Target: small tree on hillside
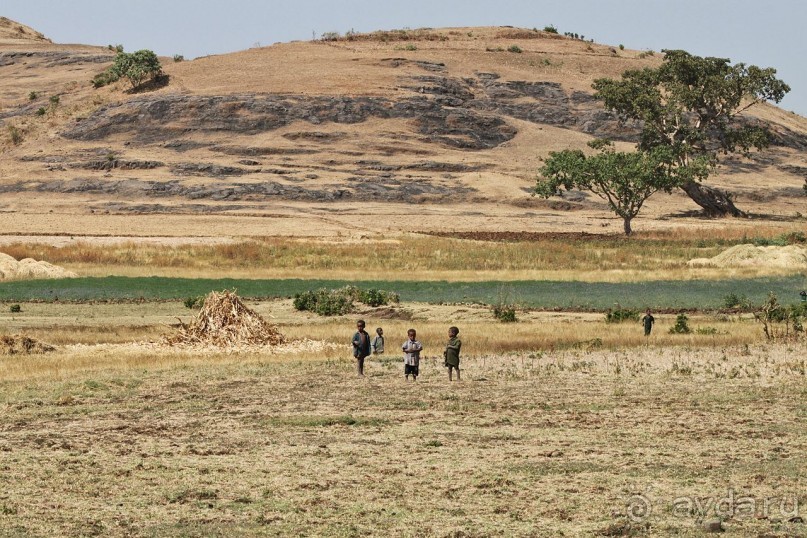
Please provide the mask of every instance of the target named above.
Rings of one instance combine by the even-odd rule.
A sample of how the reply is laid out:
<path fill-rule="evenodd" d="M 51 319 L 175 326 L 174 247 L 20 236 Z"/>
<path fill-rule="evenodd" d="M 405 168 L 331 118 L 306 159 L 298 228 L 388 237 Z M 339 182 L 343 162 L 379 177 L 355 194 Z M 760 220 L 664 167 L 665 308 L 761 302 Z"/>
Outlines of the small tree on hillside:
<path fill-rule="evenodd" d="M 728 59 L 695 56 L 681 50 L 667 50 L 661 67 L 626 71 L 620 80 L 605 78 L 594 81 L 595 96 L 603 101 L 606 107 L 625 118 L 641 121 L 642 127 L 638 150 L 649 151 L 658 147 L 668 147 L 675 155 L 676 166 L 688 167 L 693 159 L 706 157 L 713 168 L 718 162 L 718 153 L 735 153 L 748 154 L 751 148 L 761 149 L 769 145 L 769 133 L 763 125 L 741 120 L 741 114 L 754 105 L 766 101 L 779 102 L 790 89 L 788 85 L 775 77 L 776 69 L 739 64 L 731 65 Z M 681 188 L 711 216 L 742 215 L 733 203 L 729 194 L 702 184 L 708 174 L 682 183 Z"/>
<path fill-rule="evenodd" d="M 673 153 L 667 148 L 657 148 L 649 152 L 616 152 L 611 142 L 604 140 L 594 140 L 588 145 L 600 153 L 588 157 L 580 150 L 566 150 L 559 152 L 552 152 L 541 169 L 535 193 L 546 198 L 558 194 L 561 188 L 585 190 L 592 192 L 607 202 L 612 211 L 622 218 L 625 235 L 631 235 L 631 221 L 639 212 L 647 199 L 658 191 L 670 192 L 684 181 L 693 180 L 705 173 L 706 167 L 701 161 L 696 161 L 685 167 L 675 167 Z"/>
<path fill-rule="evenodd" d="M 147 50 L 140 50 L 132 53 L 119 52 L 116 56 L 110 70 L 115 76 L 125 78 L 129 81 L 133 89 L 139 86 L 144 82 L 154 78 L 161 74 L 162 70 L 160 62 L 157 56 L 153 51 Z"/>

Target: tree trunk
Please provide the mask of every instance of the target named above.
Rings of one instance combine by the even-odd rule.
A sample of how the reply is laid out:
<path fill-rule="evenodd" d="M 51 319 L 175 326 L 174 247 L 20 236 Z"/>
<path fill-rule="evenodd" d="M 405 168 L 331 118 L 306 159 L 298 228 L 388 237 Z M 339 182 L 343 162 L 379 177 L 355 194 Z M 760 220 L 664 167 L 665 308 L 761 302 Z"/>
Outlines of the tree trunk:
<path fill-rule="evenodd" d="M 681 187 L 692 200 L 702 208 L 707 216 L 714 217 L 720 217 L 729 216 L 740 217 L 745 216 L 745 213 L 737 208 L 731 200 L 729 193 L 702 184 L 694 181 L 688 181 Z"/>
<path fill-rule="evenodd" d="M 632 218 L 630 217 L 623 217 L 623 219 L 624 231 L 626 236 L 630 236 L 632 232 L 631 226 L 631 222 Z"/>

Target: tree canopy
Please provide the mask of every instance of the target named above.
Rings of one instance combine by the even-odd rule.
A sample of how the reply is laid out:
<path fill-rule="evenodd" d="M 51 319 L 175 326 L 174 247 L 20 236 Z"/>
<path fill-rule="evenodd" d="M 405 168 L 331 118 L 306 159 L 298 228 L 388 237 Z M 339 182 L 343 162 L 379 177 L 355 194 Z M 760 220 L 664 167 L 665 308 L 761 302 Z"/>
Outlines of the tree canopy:
<path fill-rule="evenodd" d="M 161 64 L 157 56 L 153 51 L 144 49 L 132 53 L 118 52 L 110 69 L 110 72 L 119 78 L 127 78 L 134 89 L 145 81 L 153 78 L 159 75 L 162 70 Z"/>
<path fill-rule="evenodd" d="M 567 150 L 551 153 L 540 171 L 542 178 L 537 181 L 536 194 L 547 197 L 557 194 L 561 188 L 586 190 L 592 192 L 607 202 L 612 211 L 623 219 L 624 231 L 627 236 L 632 233 L 631 221 L 638 214 L 646 200 L 657 191 L 670 192 L 684 181 L 697 180 L 706 173 L 708 163 L 702 159 L 694 159 L 686 166 L 677 166 L 674 153 L 670 148 L 661 146 L 642 152 L 617 152 L 610 141 L 598 139 L 588 143 L 592 149 L 598 150 L 598 154 L 587 156 L 582 150 Z"/>
<path fill-rule="evenodd" d="M 779 102 L 791 88 L 775 76 L 775 69 L 739 64 L 731 65 L 729 59 L 695 56 L 681 50 L 666 50 L 662 66 L 626 71 L 619 80 L 605 78 L 594 81 L 595 96 L 603 101 L 606 107 L 626 119 L 640 120 L 642 128 L 637 149 L 646 152 L 662 146 L 670 149 L 678 166 L 688 166 L 693 158 L 706 158 L 713 168 L 718 162 L 718 154 L 747 153 L 753 148 L 762 149 L 769 144 L 770 137 L 766 126 L 740 115 L 749 108 L 764 101 Z M 698 179 L 685 181 L 680 185 L 709 215 L 742 214 L 734 205 L 729 195 L 700 184 L 708 173 Z"/>

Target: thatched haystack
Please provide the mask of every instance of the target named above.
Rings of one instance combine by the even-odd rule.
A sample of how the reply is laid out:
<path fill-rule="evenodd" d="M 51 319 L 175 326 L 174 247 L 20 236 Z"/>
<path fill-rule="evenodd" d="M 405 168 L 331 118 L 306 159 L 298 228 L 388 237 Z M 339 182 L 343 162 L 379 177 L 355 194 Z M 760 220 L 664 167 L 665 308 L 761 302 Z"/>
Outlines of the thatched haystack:
<path fill-rule="evenodd" d="M 76 273 L 68 271 L 63 268 L 44 261 L 39 261 L 29 258 L 25 258 L 18 261 L 14 258 L 4 253 L 0 253 L 0 280 L 16 280 L 39 279 L 68 278 L 73 278 L 77 277 Z"/>
<path fill-rule="evenodd" d="M 733 246 L 712 258 L 697 258 L 689 261 L 688 265 L 693 267 L 706 266 L 724 268 L 735 267 L 758 266 L 794 269 L 807 267 L 807 248 L 798 245 L 778 246 L 758 246 L 751 244 L 741 244 Z"/>
<path fill-rule="evenodd" d="M 234 291 L 225 290 L 221 292 L 212 292 L 206 296 L 200 312 L 187 324 L 182 323 L 177 333 L 165 337 L 165 344 L 172 345 L 205 346 L 230 347 L 265 345 L 280 345 L 286 340 L 276 327 L 244 304 Z"/>
<path fill-rule="evenodd" d="M 55 347 L 38 341 L 29 337 L 22 335 L 5 335 L 0 337 L 0 355 L 23 355 L 42 354 L 54 351 Z"/>

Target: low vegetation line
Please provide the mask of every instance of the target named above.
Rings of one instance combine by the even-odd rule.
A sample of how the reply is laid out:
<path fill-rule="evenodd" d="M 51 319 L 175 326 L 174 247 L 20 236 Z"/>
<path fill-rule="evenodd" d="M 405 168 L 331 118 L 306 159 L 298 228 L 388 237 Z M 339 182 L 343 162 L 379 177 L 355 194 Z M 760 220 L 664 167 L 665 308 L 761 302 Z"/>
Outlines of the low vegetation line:
<path fill-rule="evenodd" d="M 471 282 L 421 281 L 363 281 L 284 279 L 201 279 L 154 277 L 91 277 L 49 280 L 12 281 L 0 284 L 0 302 L 117 302 L 175 300 L 202 295 L 214 290 L 236 289 L 240 296 L 248 298 L 278 298 L 291 297 L 298 293 L 325 288 L 332 289 L 350 285 L 365 289 L 382 289 L 397 292 L 403 302 L 496 304 L 504 292 L 519 306 L 544 309 L 602 311 L 613 308 L 617 304 L 629 308 L 700 310 L 723 308 L 728 295 L 742 296 L 752 304 L 761 304 L 772 291 L 786 305 L 800 300 L 798 293 L 807 285 L 804 275 L 797 276 L 728 280 L 658 281 L 618 283 L 551 281 L 493 281 Z"/>

